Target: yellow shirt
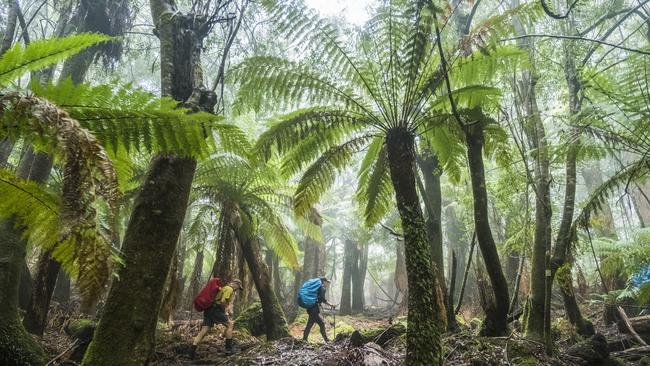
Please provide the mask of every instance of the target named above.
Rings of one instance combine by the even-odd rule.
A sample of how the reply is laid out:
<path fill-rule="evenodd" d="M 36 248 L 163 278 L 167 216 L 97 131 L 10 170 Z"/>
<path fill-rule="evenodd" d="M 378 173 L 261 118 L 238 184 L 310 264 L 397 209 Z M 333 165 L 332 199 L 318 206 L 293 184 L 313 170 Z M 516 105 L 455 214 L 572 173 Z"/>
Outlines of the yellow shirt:
<path fill-rule="evenodd" d="M 234 289 L 230 286 L 226 286 L 222 287 L 217 294 L 215 298 L 215 302 L 216 304 L 220 304 L 225 303 L 229 301 L 233 293 Z"/>

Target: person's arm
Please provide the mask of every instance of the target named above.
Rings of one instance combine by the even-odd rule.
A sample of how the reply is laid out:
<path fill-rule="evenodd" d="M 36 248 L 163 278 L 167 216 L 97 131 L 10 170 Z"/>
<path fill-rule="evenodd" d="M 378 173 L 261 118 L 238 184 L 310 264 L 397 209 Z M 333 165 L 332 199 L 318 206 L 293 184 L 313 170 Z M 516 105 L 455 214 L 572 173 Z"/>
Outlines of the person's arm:
<path fill-rule="evenodd" d="M 329 303 L 328 303 L 325 297 L 325 290 L 322 286 L 319 290 L 318 295 L 318 301 L 319 303 L 323 303 L 327 305 L 333 310 L 335 307 L 336 306 Z"/>
<path fill-rule="evenodd" d="M 237 292 L 233 291 L 229 298 L 227 302 L 227 307 L 226 305 L 225 313 L 231 317 L 233 316 L 234 298 L 235 300 L 236 293 Z"/>

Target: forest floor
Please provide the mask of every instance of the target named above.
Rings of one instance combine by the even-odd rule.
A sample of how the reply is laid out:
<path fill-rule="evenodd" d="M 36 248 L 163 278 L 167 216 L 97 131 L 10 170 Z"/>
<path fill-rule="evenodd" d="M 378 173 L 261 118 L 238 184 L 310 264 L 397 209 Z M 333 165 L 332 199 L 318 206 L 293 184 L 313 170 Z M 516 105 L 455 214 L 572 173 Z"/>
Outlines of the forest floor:
<path fill-rule="evenodd" d="M 316 325 L 312 331 L 309 344 L 300 340 L 306 317 L 302 314 L 288 327 L 292 336 L 273 342 L 265 342 L 264 337 L 253 337 L 245 332 L 235 331 L 235 339 L 241 350 L 235 355 L 225 355 L 221 329 L 217 328 L 208 334 L 198 348 L 196 359 L 190 360 L 189 355 L 192 338 L 199 330 L 201 319 L 194 313 L 191 319 L 178 320 L 170 325 L 160 324 L 157 336 L 157 346 L 150 365 L 161 366 L 181 365 L 254 366 L 328 366 L 349 365 L 386 366 L 401 365 L 405 356 L 405 335 L 396 336 L 386 342 L 377 340 L 386 332 L 372 333 L 376 329 L 394 328 L 404 322 L 402 318 L 392 319 L 369 316 L 337 316 L 335 329 L 333 315 L 325 316 L 330 338 L 337 340 L 323 344 Z M 547 356 L 541 344 L 525 340 L 516 330 L 509 337 L 485 338 L 476 335 L 478 322 L 475 318 L 461 323 L 461 332 L 444 337 L 445 357 L 444 365 L 499 366 L 519 365 L 523 366 L 590 365 L 597 363 L 580 360 L 566 353 L 567 349 L 576 344 L 580 339 L 563 320 L 554 323 L 554 340 L 557 349 L 553 356 Z M 53 360 L 48 366 L 79 364 L 69 357 L 72 340 L 64 331 L 66 320 L 70 316 L 61 312 L 52 317 L 46 335 L 40 340 Z M 359 343 L 349 336 L 356 329 L 364 335 L 371 334 L 380 335 Z M 624 338 L 614 326 L 604 329 L 598 329 L 610 339 Z M 643 361 L 628 363 L 617 361 L 606 365 L 647 365 Z M 381 346 L 369 341 L 379 342 Z"/>

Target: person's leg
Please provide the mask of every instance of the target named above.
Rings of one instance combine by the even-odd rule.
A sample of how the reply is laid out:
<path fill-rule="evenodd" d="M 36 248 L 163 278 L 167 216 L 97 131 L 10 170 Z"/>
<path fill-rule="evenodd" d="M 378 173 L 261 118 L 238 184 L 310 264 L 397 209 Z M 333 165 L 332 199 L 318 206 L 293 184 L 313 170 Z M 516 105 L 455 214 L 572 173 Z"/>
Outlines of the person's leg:
<path fill-rule="evenodd" d="M 315 321 L 318 325 L 320 329 L 320 332 L 322 337 L 325 342 L 329 342 L 328 336 L 327 335 L 324 321 L 322 317 L 319 312 L 317 312 Z"/>
<path fill-rule="evenodd" d="M 201 327 L 201 329 L 195 338 L 194 337 L 193 344 L 196 347 L 205 336 L 208 332 L 210 328 L 210 327 L 204 325 L 204 326 Z"/>
<path fill-rule="evenodd" d="M 305 328 L 303 334 L 303 340 L 306 341 L 308 340 L 308 337 L 312 327 L 316 320 L 318 313 L 313 311 L 315 307 L 317 310 L 317 306 L 307 309 L 308 316 L 308 320 Z"/>
<path fill-rule="evenodd" d="M 226 324 L 227 327 L 225 332 L 226 336 L 225 343 L 225 348 L 226 352 L 235 352 L 234 346 L 233 335 L 234 322 L 232 320 L 228 320 Z"/>

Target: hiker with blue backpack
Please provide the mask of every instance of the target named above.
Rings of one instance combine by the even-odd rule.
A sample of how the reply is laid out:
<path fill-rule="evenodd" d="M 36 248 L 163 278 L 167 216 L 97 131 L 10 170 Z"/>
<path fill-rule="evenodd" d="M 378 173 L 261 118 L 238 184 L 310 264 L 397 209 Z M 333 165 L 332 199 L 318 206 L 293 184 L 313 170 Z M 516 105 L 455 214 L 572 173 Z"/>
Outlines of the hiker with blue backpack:
<path fill-rule="evenodd" d="M 327 305 L 330 309 L 334 310 L 337 306 L 327 303 L 325 296 L 326 290 L 329 288 L 330 282 L 326 277 L 321 277 L 308 280 L 302 286 L 298 295 L 298 305 L 301 307 L 306 309 L 309 317 L 303 335 L 303 341 L 307 341 L 312 327 L 315 323 L 319 325 L 321 335 L 325 342 L 329 342 L 329 340 L 326 332 L 324 320 L 320 315 L 320 305 L 323 304 Z"/>

